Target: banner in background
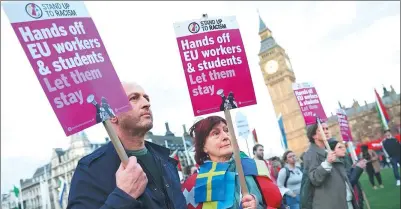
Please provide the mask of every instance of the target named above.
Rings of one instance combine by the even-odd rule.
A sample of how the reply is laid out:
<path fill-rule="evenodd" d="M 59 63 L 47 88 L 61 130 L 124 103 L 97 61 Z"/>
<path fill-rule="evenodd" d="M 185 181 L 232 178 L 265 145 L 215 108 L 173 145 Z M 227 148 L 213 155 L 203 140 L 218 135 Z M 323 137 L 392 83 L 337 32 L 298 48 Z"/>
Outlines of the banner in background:
<path fill-rule="evenodd" d="M 316 117 L 319 117 L 322 122 L 327 121 L 327 117 L 325 113 L 323 108 L 316 90 L 312 83 L 293 83 L 292 87 L 296 98 L 303 116 L 306 125 L 316 124 Z"/>
<path fill-rule="evenodd" d="M 340 131 L 343 141 L 347 142 L 352 141 L 352 137 L 351 130 L 349 126 L 348 119 L 346 113 L 343 109 L 337 109 L 336 113 L 337 115 Z"/>

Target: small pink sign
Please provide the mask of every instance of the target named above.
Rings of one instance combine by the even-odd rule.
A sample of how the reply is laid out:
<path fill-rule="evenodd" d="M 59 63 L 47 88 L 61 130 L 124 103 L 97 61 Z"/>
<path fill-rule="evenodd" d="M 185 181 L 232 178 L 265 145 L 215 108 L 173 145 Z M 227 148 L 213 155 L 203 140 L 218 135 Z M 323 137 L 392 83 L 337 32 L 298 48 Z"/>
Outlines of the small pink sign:
<path fill-rule="evenodd" d="M 174 24 L 178 45 L 194 113 L 195 116 L 203 115 L 231 109 L 253 105 L 257 103 L 251 76 L 245 51 L 238 25 L 235 17 L 221 17 L 217 18 L 198 20 L 192 20 Z"/>
<path fill-rule="evenodd" d="M 324 122 L 327 121 L 327 117 L 325 113 L 323 108 L 316 90 L 314 86 L 310 83 L 294 83 L 292 87 L 299 106 L 304 118 L 305 124 L 308 125 L 315 124 L 316 122 L 316 117 L 319 117 L 323 123 Z"/>
<path fill-rule="evenodd" d="M 87 11 L 83 2 L 37 2 L 33 3 L 21 2 L 8 2 L 3 4 L 4 9 L 19 40 L 52 107 L 67 136 L 71 135 L 103 121 L 113 116 L 131 109 L 129 102 L 94 23 Z M 4 69 L 8 70 L 20 70 L 23 76 L 25 69 Z"/>
<path fill-rule="evenodd" d="M 348 142 L 348 141 L 352 141 L 352 137 L 351 130 L 349 126 L 348 119 L 346 114 L 344 110 L 342 109 L 338 109 L 336 113 L 337 117 L 338 117 L 338 121 L 341 134 L 343 141 Z"/>

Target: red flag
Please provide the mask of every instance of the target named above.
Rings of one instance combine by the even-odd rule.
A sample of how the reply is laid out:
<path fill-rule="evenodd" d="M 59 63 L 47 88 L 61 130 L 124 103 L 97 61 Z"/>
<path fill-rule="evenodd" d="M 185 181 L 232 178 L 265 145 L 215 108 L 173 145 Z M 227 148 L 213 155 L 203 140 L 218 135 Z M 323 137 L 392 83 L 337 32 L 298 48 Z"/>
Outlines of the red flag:
<path fill-rule="evenodd" d="M 257 134 L 256 133 L 256 129 L 252 129 L 254 130 L 252 132 L 255 143 L 258 143 Z"/>
<path fill-rule="evenodd" d="M 178 159 L 178 155 L 177 152 L 174 156 L 174 159 L 178 161 L 178 171 L 182 171 L 182 169 L 179 158 Z"/>
<path fill-rule="evenodd" d="M 281 206 L 282 198 L 280 191 L 277 185 L 273 183 L 273 181 L 267 177 L 263 176 L 257 176 L 255 177 L 261 191 L 261 193 L 265 202 L 269 207 L 278 208 Z"/>
<path fill-rule="evenodd" d="M 383 128 L 385 129 L 389 129 L 388 124 L 388 123 L 390 120 L 389 114 L 387 112 L 382 100 L 380 96 L 377 92 L 376 89 L 374 89 L 376 98 L 376 105 L 377 111 L 379 115 L 379 119 L 381 120 Z"/>
<path fill-rule="evenodd" d="M 203 205 L 202 203 L 195 203 L 194 193 L 195 191 L 195 185 L 196 181 L 197 173 L 194 173 L 194 174 L 188 177 L 182 185 L 182 191 L 187 203 L 187 208 L 190 209 L 201 209 Z"/>

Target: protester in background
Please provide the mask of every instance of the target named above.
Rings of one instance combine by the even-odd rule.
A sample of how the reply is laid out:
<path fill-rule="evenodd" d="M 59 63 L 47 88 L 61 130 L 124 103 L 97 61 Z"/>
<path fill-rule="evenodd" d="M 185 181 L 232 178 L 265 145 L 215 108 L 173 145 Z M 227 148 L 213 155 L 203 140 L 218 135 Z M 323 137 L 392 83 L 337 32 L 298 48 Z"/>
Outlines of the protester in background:
<path fill-rule="evenodd" d="M 286 163 L 280 171 L 278 175 L 277 184 L 279 186 L 280 190 L 283 195 L 283 201 L 286 206 L 289 206 L 289 209 L 300 209 L 299 205 L 300 201 L 300 193 L 302 176 L 302 172 L 301 168 L 296 166 L 296 155 L 292 151 L 288 150 L 283 155 L 282 161 Z"/>
<path fill-rule="evenodd" d="M 123 165 L 112 143 L 110 143 L 98 149 L 91 154 L 82 158 L 79 162 L 74 173 L 71 184 L 69 195 L 68 209 L 108 209 L 112 208 L 127 209 L 137 208 L 146 209 L 182 209 L 187 208 L 184 196 L 181 191 L 180 181 L 177 169 L 177 161 L 169 157 L 170 151 L 171 150 L 144 140 L 146 134 L 153 126 L 153 118 L 150 106 L 149 97 L 139 85 L 132 83 L 127 83 L 123 85 L 127 98 L 133 109 L 110 119 L 112 126 L 129 156 L 129 160 L 127 165 Z"/>
<path fill-rule="evenodd" d="M 269 159 L 270 163 L 271 162 L 273 170 L 272 175 L 273 173 L 273 177 L 272 178 L 276 179 L 278 178 L 278 174 L 282 167 L 282 163 L 279 157 L 276 156 Z"/>
<path fill-rule="evenodd" d="M 254 158 L 258 160 L 264 160 L 264 149 L 263 145 L 259 144 L 255 144 L 257 145 L 254 145 L 253 150 Z"/>
<path fill-rule="evenodd" d="M 361 158 L 362 158 L 368 161 L 366 167 L 366 171 L 369 177 L 369 180 L 372 186 L 375 190 L 379 188 L 375 185 L 374 176 L 375 176 L 378 182 L 380 188 L 384 188 L 383 183 L 382 185 L 382 180 L 380 172 L 380 164 L 378 155 L 372 150 L 368 148 L 368 145 L 362 145 L 361 148 Z"/>
<path fill-rule="evenodd" d="M 255 144 L 253 148 L 254 159 L 259 160 L 263 160 L 265 163 L 269 171 L 271 179 L 276 183 L 276 177 L 274 177 L 274 169 L 271 161 L 267 160 L 264 160 L 264 149 L 263 145 L 259 144 Z"/>
<path fill-rule="evenodd" d="M 351 184 L 346 174 L 344 163 L 338 160 L 335 151 L 326 151 L 324 140 L 317 124 L 307 126 L 307 136 L 311 144 L 309 148 L 303 156 L 304 165 L 304 169 L 308 178 L 302 179 L 301 192 L 301 207 L 309 209 L 359 209 L 358 205 L 352 195 Z M 330 133 L 326 123 L 322 123 L 322 128 L 326 138 L 330 138 Z M 351 199 L 352 205 L 347 201 Z M 345 154 L 345 146 L 343 151 Z M 338 149 L 342 150 L 339 146 Z M 351 194 L 350 196 L 346 194 Z"/>
<path fill-rule="evenodd" d="M 401 147 L 399 142 L 393 137 L 390 131 L 391 130 L 385 130 L 384 133 L 385 137 L 382 142 L 383 148 L 383 150 L 386 156 L 390 158 L 391 164 L 393 168 L 394 177 L 395 177 L 397 186 L 400 186 L 400 181 L 399 166 L 398 166 L 400 162 L 400 151 Z"/>

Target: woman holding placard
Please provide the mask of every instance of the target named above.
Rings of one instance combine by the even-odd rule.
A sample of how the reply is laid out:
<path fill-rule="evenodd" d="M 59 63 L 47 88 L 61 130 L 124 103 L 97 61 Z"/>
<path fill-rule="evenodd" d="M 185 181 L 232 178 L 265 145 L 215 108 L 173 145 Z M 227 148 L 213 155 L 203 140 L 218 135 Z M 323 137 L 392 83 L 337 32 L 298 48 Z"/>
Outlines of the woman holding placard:
<path fill-rule="evenodd" d="M 264 162 L 260 163 L 250 158 L 242 157 L 241 160 L 244 172 L 246 184 L 249 194 L 242 196 L 239 180 L 233 156 L 233 147 L 231 144 L 231 137 L 228 131 L 227 123 L 225 119 L 218 116 L 211 116 L 195 123 L 190 130 L 190 135 L 194 138 L 195 146 L 195 159 L 199 166 L 199 172 L 189 177 L 183 185 L 184 194 L 187 200 L 188 208 L 199 208 L 191 204 L 196 203 L 211 206 L 208 208 L 219 208 L 238 209 L 241 205 L 243 209 L 266 209 L 267 205 L 275 207 L 279 206 L 281 202 L 281 196 L 278 188 L 270 179 L 267 174 L 261 172 L 261 165 L 266 166 Z M 259 178 L 263 178 L 263 184 L 259 184 L 262 180 Z M 265 197 L 268 192 L 269 198 Z M 195 192 L 188 192 L 193 190 Z"/>

